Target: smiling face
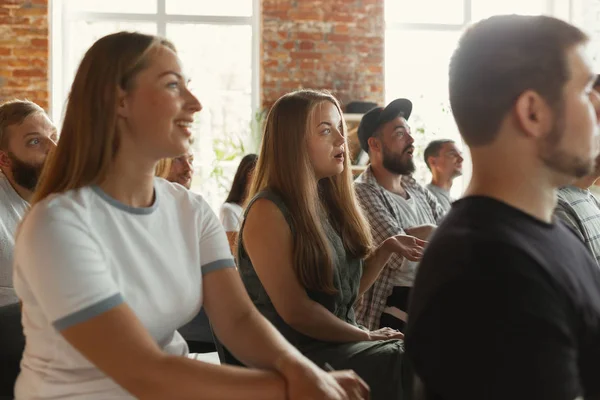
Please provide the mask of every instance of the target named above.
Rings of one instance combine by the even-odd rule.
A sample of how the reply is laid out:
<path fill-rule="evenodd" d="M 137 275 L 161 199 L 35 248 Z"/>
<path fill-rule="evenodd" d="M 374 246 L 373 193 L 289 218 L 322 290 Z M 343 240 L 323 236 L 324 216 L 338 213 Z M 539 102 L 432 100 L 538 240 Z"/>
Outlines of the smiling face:
<path fill-rule="evenodd" d="M 194 114 L 203 108 L 195 96 L 189 91 L 181 63 L 176 54 L 169 48 L 160 45 L 149 53 L 148 66 L 136 75 L 131 89 L 123 92 L 118 112 L 122 122 L 120 130 L 127 140 L 133 143 L 132 147 L 137 152 L 146 154 L 156 161 L 162 158 L 173 158 L 188 151 Z"/>
<path fill-rule="evenodd" d="M 44 112 L 36 112 L 24 118 L 23 123 L 6 126 L 7 143 L 6 147 L 0 151 L 0 166 L 6 175 L 14 181 L 13 183 L 28 191 L 34 191 L 49 151 L 56 146 L 57 136 L 57 130 Z"/>
<path fill-rule="evenodd" d="M 166 179 L 171 182 L 175 182 L 180 184 L 190 190 L 193 174 L 193 169 L 194 155 L 189 151 L 184 154 L 180 156 L 173 159 L 171 163 L 169 174 Z"/>
<path fill-rule="evenodd" d="M 336 105 L 329 101 L 323 101 L 315 106 L 309 118 L 308 125 L 308 129 L 307 146 L 310 160 L 316 175 L 317 179 L 320 179 L 340 174 L 344 169 L 346 156 L 346 140 L 343 120 L 340 112 Z"/>

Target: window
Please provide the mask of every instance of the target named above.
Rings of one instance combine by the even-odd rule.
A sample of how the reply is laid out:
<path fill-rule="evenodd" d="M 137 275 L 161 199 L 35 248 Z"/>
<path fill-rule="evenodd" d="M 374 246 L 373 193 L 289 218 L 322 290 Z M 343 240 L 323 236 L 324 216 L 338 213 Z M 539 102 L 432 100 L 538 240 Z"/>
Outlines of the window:
<path fill-rule="evenodd" d="M 244 154 L 256 150 L 251 128 L 258 105 L 258 30 L 259 0 L 221 0 L 217 2 L 173 0 L 56 0 L 51 3 L 52 27 L 51 42 L 51 115 L 57 124 L 61 123 L 67 96 L 78 65 L 86 50 L 99 38 L 110 33 L 126 30 L 165 36 L 174 43 L 191 79 L 191 89 L 203 105 L 203 110 L 196 115 L 194 138 L 195 171 L 192 190 L 203 194 L 216 212 L 226 196 L 239 161 Z"/>
<path fill-rule="evenodd" d="M 431 140 L 445 138 L 453 139 L 462 148 L 465 158 L 462 177 L 455 179 L 452 191 L 452 197 L 459 197 L 468 183 L 471 173 L 471 167 L 467 147 L 463 144 L 450 111 L 448 97 L 448 68 L 449 60 L 465 27 L 470 24 L 493 15 L 510 13 L 531 15 L 548 14 L 572 21 L 570 0 L 510 0 L 500 1 L 478 0 L 422 0 L 418 2 L 411 0 L 385 0 L 386 37 L 385 44 L 385 91 L 386 103 L 401 97 L 409 98 L 413 103 L 413 113 L 409 120 L 415 140 L 415 163 L 417 167 L 415 178 L 422 184 L 429 183 L 431 176 L 423 158 L 423 152 L 426 146 Z"/>

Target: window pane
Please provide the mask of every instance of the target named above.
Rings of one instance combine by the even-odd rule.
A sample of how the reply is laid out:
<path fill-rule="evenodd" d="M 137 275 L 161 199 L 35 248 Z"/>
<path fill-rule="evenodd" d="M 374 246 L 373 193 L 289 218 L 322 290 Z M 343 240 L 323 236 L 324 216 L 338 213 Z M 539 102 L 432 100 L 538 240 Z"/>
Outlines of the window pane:
<path fill-rule="evenodd" d="M 478 0 L 472 0 L 472 21 L 474 22 L 494 15 L 507 14 L 536 15 L 545 13 L 546 9 L 546 0 L 506 0 L 500 1 Z"/>
<path fill-rule="evenodd" d="M 138 13 L 140 14 L 157 13 L 157 0 L 68 0 L 67 6 L 69 11 L 92 12 L 121 13 Z"/>
<path fill-rule="evenodd" d="M 423 160 L 423 152 L 426 146 L 431 140 L 445 138 L 454 139 L 460 148 L 462 142 L 450 111 L 448 97 L 448 67 L 450 58 L 457 44 L 461 32 L 399 30 L 387 30 L 386 35 L 385 64 L 385 80 L 386 104 L 396 98 L 404 97 L 413 101 L 413 112 L 408 121 L 415 141 L 415 157 L 416 171 L 414 175 L 418 182 L 424 184 L 430 182 L 431 176 Z M 462 178 L 457 178 L 453 187 L 452 196 L 460 196 L 462 187 Z M 396 43 L 404 43 L 401 50 Z M 465 170 L 468 168 L 465 160 Z"/>
<path fill-rule="evenodd" d="M 236 16 L 252 16 L 252 8 L 253 0 L 220 0 L 216 1 L 198 0 L 194 1 L 186 0 L 166 0 L 166 10 L 167 14 L 192 15 Z"/>
<path fill-rule="evenodd" d="M 100 38 L 106 35 L 124 30 L 129 31 L 136 31 L 151 34 L 156 34 L 157 28 L 155 23 L 100 21 L 69 20 L 71 21 L 65 21 L 63 36 L 64 47 L 62 49 L 63 56 L 62 81 L 62 98 L 66 99 L 77 69 L 85 53 L 94 42 Z M 53 107 L 58 107 L 58 112 L 53 115 L 60 115 L 62 120 L 64 104 L 54 104 Z"/>
<path fill-rule="evenodd" d="M 176 46 L 185 71 L 191 79 L 190 88 L 203 105 L 203 110 L 198 114 L 194 146 L 196 169 L 192 189 L 203 194 L 213 209 L 218 210 L 228 191 L 239 160 L 247 152 L 252 116 L 251 95 L 252 69 L 252 30 L 250 26 L 234 26 L 187 24 L 167 24 L 167 36 Z"/>
<path fill-rule="evenodd" d="M 430 23 L 453 24 L 462 24 L 464 19 L 464 0 L 421 0 L 417 1 L 413 0 L 385 0 L 385 18 L 387 22 L 414 23 Z"/>

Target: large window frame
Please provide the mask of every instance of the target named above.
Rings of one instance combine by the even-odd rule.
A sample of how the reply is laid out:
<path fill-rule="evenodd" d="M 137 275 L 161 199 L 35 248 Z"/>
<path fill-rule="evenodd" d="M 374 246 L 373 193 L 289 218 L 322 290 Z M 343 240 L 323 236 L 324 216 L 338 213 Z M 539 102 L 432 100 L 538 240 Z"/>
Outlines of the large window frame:
<path fill-rule="evenodd" d="M 474 2 L 482 0 L 462 0 L 462 23 L 440 23 L 401 21 L 390 18 L 390 11 L 385 13 L 385 32 L 386 42 L 385 67 L 386 75 L 385 96 L 386 104 L 398 97 L 407 97 L 397 88 L 397 84 L 390 84 L 388 79 L 391 73 L 397 73 L 396 69 L 389 68 L 393 63 L 389 61 L 391 51 L 397 51 L 389 48 L 393 43 L 388 43 L 388 39 L 400 33 L 436 33 L 458 36 L 474 21 L 472 9 Z M 438 132 L 439 129 L 433 128 L 438 134 L 434 135 L 430 132 L 423 133 L 423 126 L 412 126 L 423 123 L 427 126 L 426 115 L 416 115 L 423 120 L 415 121 L 412 116 L 409 123 L 413 131 L 413 136 L 419 133 L 423 136 L 415 139 L 419 147 L 424 147 L 428 141 L 441 138 L 450 138 L 455 140 L 464 153 L 463 176 L 458 179 L 452 190 L 452 196 L 459 197 L 463 193 L 469 182 L 471 174 L 471 165 L 467 147 L 459 136 L 458 131 L 450 114 L 447 98 L 441 97 L 440 102 L 448 115 L 452 122 L 452 132 Z M 583 0 L 543 0 L 543 14 L 554 16 L 579 25 L 581 18 Z M 424 148 L 418 148 L 416 155 L 417 170 L 414 177 L 422 184 L 426 184 L 431 176 L 424 163 L 421 159 Z M 392 4 L 403 0 L 384 0 L 384 7 L 398 7 L 398 3 Z M 420 114 L 416 104 L 413 114 Z M 419 54 L 407 54 L 408 57 L 419 57 Z M 423 51 L 437 51 L 434 49 L 426 49 Z M 419 128 L 421 132 L 415 132 Z"/>
<path fill-rule="evenodd" d="M 70 13 L 87 21 L 148 22 L 157 24 L 157 35 L 166 36 L 167 25 L 171 23 L 185 23 L 219 25 L 246 25 L 252 27 L 252 98 L 251 102 L 253 115 L 260 107 L 260 59 L 260 17 L 261 13 L 260 0 L 247 0 L 252 2 L 252 16 L 179 15 L 166 13 L 166 0 L 157 0 L 157 9 L 155 14 L 85 12 Z M 69 32 L 68 25 L 63 23 L 65 15 L 69 14 L 66 0 L 49 0 L 50 30 L 49 28 L 50 78 L 49 84 L 50 96 L 50 114 L 55 122 L 62 121 L 62 107 L 58 104 L 64 104 L 65 100 L 63 93 L 70 85 L 65 76 L 65 69 L 61 67 L 67 58 L 68 46 L 66 46 L 66 38 L 73 32 Z"/>

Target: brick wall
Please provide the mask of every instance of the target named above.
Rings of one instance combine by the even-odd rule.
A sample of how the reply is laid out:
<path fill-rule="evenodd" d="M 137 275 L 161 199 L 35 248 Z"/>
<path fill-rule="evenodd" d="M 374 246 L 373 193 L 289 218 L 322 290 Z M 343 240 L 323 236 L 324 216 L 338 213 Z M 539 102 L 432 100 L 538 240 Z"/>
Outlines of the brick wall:
<path fill-rule="evenodd" d="M 48 110 L 48 12 L 47 8 L 48 0 L 0 0 L 0 102 L 17 97 L 26 98 L 36 103 Z"/>
<path fill-rule="evenodd" d="M 261 99 L 263 106 L 269 106 L 283 94 L 302 87 L 327 89 L 332 91 L 341 102 L 346 103 L 352 100 L 374 101 L 380 103 L 384 102 L 384 27 L 383 0 L 262 0 Z"/>

